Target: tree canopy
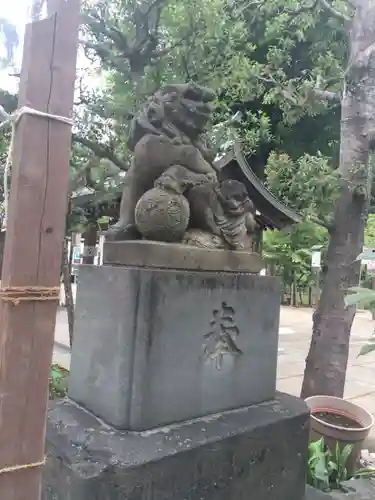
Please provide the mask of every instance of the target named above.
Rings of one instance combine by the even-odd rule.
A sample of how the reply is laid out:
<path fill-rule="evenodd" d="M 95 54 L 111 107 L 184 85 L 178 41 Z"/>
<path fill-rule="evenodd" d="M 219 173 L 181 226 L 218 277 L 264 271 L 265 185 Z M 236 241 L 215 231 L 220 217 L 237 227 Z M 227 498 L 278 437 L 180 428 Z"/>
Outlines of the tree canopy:
<path fill-rule="evenodd" d="M 300 8 L 301 2 L 262 1 L 233 3 L 228 0 L 189 1 L 145 0 L 135 3 L 130 0 L 116 0 L 110 3 L 103 1 L 87 2 L 83 43 L 86 55 L 92 62 L 103 69 L 105 80 L 102 90 L 93 92 L 83 88 L 80 98 L 87 118 L 76 138 L 100 155 L 109 157 L 121 168 L 126 168 L 126 139 L 130 119 L 141 103 L 165 82 L 193 80 L 216 89 L 218 97 L 215 118 L 216 123 L 225 121 L 237 111 L 242 111 L 242 122 L 236 126 L 237 137 L 241 140 L 255 170 L 261 175 L 272 150 L 288 154 L 294 160 L 305 154 L 313 155 L 319 152 L 333 158 L 333 164 L 337 165 L 339 134 L 339 108 L 336 101 L 339 81 L 343 73 L 347 47 L 340 24 L 316 4 L 314 8 Z M 318 98 L 314 89 L 319 86 Z"/>
<path fill-rule="evenodd" d="M 317 2 L 290 0 L 286 2 L 278 0 L 250 2 L 233 2 L 229 0 L 210 0 L 206 2 L 173 0 L 115 0 L 111 2 L 86 0 L 81 40 L 83 50 L 91 65 L 93 77 L 98 84 L 91 86 L 91 79 L 79 78 L 75 110 L 76 124 L 74 135 L 75 150 L 81 159 L 85 156 L 106 159 L 122 170 L 127 170 L 129 154 L 126 144 L 130 121 L 142 102 L 166 82 L 193 80 L 211 87 L 218 93 L 215 122 L 226 122 L 237 110 L 242 113 L 241 122 L 236 124 L 236 138 L 241 141 L 254 170 L 262 177 L 267 163 L 271 172 L 276 156 L 285 163 L 285 167 L 294 171 L 296 161 L 301 173 L 309 163 L 298 159 L 307 155 L 325 163 L 329 157 L 332 168 L 337 167 L 339 136 L 339 107 L 336 100 L 348 50 L 342 24 Z M 10 24 L 3 23 L 6 34 L 6 45 L 11 55 L 18 42 Z M 291 194 L 283 194 L 282 199 L 291 202 Z"/>
<path fill-rule="evenodd" d="M 91 65 L 91 78 L 79 78 L 75 108 L 76 124 L 73 137 L 72 171 L 94 165 L 97 173 L 101 168 L 108 184 L 108 170 L 115 178 L 130 165 L 126 142 L 131 118 L 143 102 L 165 82 L 193 80 L 212 87 L 218 94 L 214 123 L 225 122 L 236 112 L 241 111 L 241 120 L 235 124 L 235 135 L 242 145 L 254 170 L 262 177 L 266 169 L 270 189 L 285 203 L 312 219 L 327 225 L 332 214 L 332 206 L 337 188 L 336 168 L 338 163 L 339 117 L 338 95 L 348 49 L 342 24 L 317 2 L 290 0 L 286 2 L 280 0 L 248 2 L 233 2 L 229 0 L 210 0 L 206 2 L 173 0 L 115 0 L 111 2 L 86 0 L 84 12 L 84 24 L 81 38 L 82 48 Z M 1 20 L 8 55 L 12 56 L 18 40 L 11 24 Z M 90 183 L 86 174 L 81 187 L 102 188 L 104 183 Z M 337 7 L 347 9 L 343 1 Z M 224 135 L 222 143 L 230 143 Z"/>

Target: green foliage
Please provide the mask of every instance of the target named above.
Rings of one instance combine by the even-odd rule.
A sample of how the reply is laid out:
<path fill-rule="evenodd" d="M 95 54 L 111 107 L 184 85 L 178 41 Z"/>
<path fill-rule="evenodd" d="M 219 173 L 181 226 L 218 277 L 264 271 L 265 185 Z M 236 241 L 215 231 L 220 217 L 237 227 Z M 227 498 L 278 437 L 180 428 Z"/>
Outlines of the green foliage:
<path fill-rule="evenodd" d="M 73 138 L 72 172 L 76 172 L 90 163 L 94 158 L 104 160 L 122 170 L 127 170 L 130 155 L 126 145 L 131 118 L 143 102 L 164 83 L 193 80 L 214 88 L 218 96 L 214 117 L 214 123 L 224 123 L 240 110 L 243 118 L 235 127 L 235 132 L 255 171 L 261 175 L 267 162 L 270 151 L 275 151 L 268 161 L 271 189 L 291 206 L 299 208 L 309 216 L 319 216 L 327 211 L 334 197 L 333 188 L 334 175 L 326 157 L 333 158 L 332 165 L 336 165 L 339 139 L 339 107 L 333 102 L 316 99 L 315 86 L 321 92 L 339 92 L 348 53 L 348 46 L 341 23 L 331 17 L 315 2 L 308 9 L 305 0 L 280 0 L 249 2 L 225 0 L 190 1 L 172 0 L 112 0 L 86 0 L 84 7 L 85 23 L 82 36 L 85 53 L 92 63 L 90 80 L 81 79 L 75 114 L 76 129 Z M 87 213 L 80 208 L 70 217 L 70 227 L 82 227 L 101 215 L 96 208 Z M 111 194 L 107 179 L 102 182 L 80 182 L 79 189 L 89 188 L 108 198 Z M 229 145 L 231 137 L 224 134 L 222 146 Z M 313 183 L 315 168 L 319 173 L 318 182 Z M 105 168 L 106 162 L 100 161 L 95 169 Z M 285 182 L 278 181 L 276 176 L 285 177 Z"/>
<path fill-rule="evenodd" d="M 311 267 L 311 250 L 314 245 L 321 245 L 323 249 L 323 261 L 328 241 L 328 230 L 321 226 L 331 227 L 333 216 L 333 207 L 339 193 L 339 179 L 338 171 L 333 168 L 329 160 L 318 151 L 316 155 L 305 154 L 294 161 L 288 154 L 272 151 L 269 157 L 266 168 L 266 185 L 275 196 L 289 206 L 303 215 L 306 222 L 295 227 L 288 232 L 277 232 L 266 234 L 264 248 L 268 263 L 271 259 L 277 267 L 277 272 L 282 278 L 285 284 L 290 284 L 293 280 L 298 287 L 312 286 L 316 280 L 316 276 Z"/>
<path fill-rule="evenodd" d="M 317 441 L 310 442 L 308 449 L 307 483 L 315 488 L 325 491 L 344 489 L 342 483 L 354 477 L 372 477 L 375 473 L 375 469 L 369 468 L 356 470 L 352 475 L 348 475 L 347 462 L 349 457 L 353 449 L 353 445 L 345 445 L 342 449 L 337 441 L 334 453 L 326 446 L 323 437 Z"/>
<path fill-rule="evenodd" d="M 353 449 L 353 445 L 346 445 L 341 452 L 338 442 L 337 442 L 334 456 L 324 442 L 323 437 L 319 440 L 314 442 L 310 442 L 308 449 L 308 469 L 307 480 L 310 485 L 320 490 L 327 491 L 340 488 L 341 482 L 348 480 L 348 475 L 346 465 L 349 456 Z"/>
<path fill-rule="evenodd" d="M 366 226 L 365 233 L 365 238 L 364 245 L 367 247 L 371 248 L 375 248 L 375 214 L 369 214 Z"/>
<path fill-rule="evenodd" d="M 336 195 L 337 177 L 334 171 L 338 160 L 339 128 L 340 115 L 338 103 L 320 98 L 322 94 L 339 92 L 348 54 L 348 45 L 342 24 L 313 1 L 310 9 L 304 0 L 280 0 L 249 2 L 225 0 L 190 1 L 172 0 L 112 0 L 85 0 L 84 50 L 101 79 L 100 86 L 80 85 L 80 105 L 75 109 L 78 123 L 75 144 L 80 143 L 83 154 L 105 158 L 125 171 L 130 157 L 126 144 L 131 118 L 143 102 L 164 83 L 192 80 L 213 87 L 218 97 L 214 115 L 214 124 L 226 123 L 239 110 L 243 116 L 233 127 L 225 126 L 221 138 L 221 151 L 230 147 L 234 135 L 241 142 L 254 170 L 262 177 L 266 163 L 271 190 L 290 206 L 299 209 L 307 216 L 329 224 L 332 206 Z M 76 213 L 76 220 L 85 221 L 81 214 Z"/>
<path fill-rule="evenodd" d="M 97 221 L 103 215 L 102 211 L 109 208 L 112 203 L 116 203 L 119 196 L 123 174 L 122 170 L 113 163 L 106 159 L 98 158 L 93 152 L 89 152 L 82 147 L 78 142 L 73 145 L 73 152 L 70 165 L 70 187 L 71 199 L 70 208 L 67 220 L 67 233 L 82 233 L 88 226 L 95 225 Z"/>
<path fill-rule="evenodd" d="M 264 235 L 263 244 L 264 257 L 267 263 L 273 266 L 277 275 L 281 277 L 284 284 L 290 285 L 294 282 L 297 286 L 302 288 L 315 284 L 315 276 L 311 268 L 311 250 L 314 245 L 322 245 L 323 247 L 327 244 L 328 236 L 328 231 L 317 225 L 310 222 L 304 222 L 297 226 L 293 227 L 288 231 L 266 231 Z"/>
<path fill-rule="evenodd" d="M 70 372 L 57 364 L 52 364 L 50 377 L 49 384 L 49 395 L 50 399 L 60 398 L 65 396 L 67 392 L 67 378 Z"/>
<path fill-rule="evenodd" d="M 317 155 L 313 156 L 306 154 L 294 161 L 287 154 L 279 154 L 272 152 L 269 157 L 266 169 L 268 187 L 279 199 L 292 208 L 305 215 L 307 219 L 312 218 L 320 221 L 324 224 L 329 225 L 332 221 L 333 214 L 332 212 L 334 204 L 339 192 L 339 176 L 338 171 L 333 169 L 328 159 L 318 152 Z"/>
<path fill-rule="evenodd" d="M 327 15 L 315 4 L 309 10 L 302 1 L 234 2 L 227 0 L 189 1 L 143 0 L 135 3 L 130 0 L 115 0 L 111 2 L 88 0 L 86 4 L 85 52 L 96 65 L 103 68 L 106 81 L 101 90 L 84 89 L 82 102 L 85 109 L 82 130 L 92 142 L 103 144 L 120 156 L 127 157 L 126 142 L 130 117 L 144 100 L 165 82 L 193 80 L 211 86 L 219 94 L 214 122 L 224 122 L 240 109 L 243 117 L 235 132 L 258 169 L 263 170 L 270 149 L 285 151 L 294 159 L 307 152 L 312 156 L 319 150 L 325 155 L 336 158 L 339 135 L 339 112 L 325 102 L 315 98 L 313 88 L 319 79 L 319 90 L 340 91 L 340 82 L 348 50 L 342 27 L 336 20 L 327 21 Z"/>
<path fill-rule="evenodd" d="M 279 0 L 252 2 L 234 2 L 227 0 L 188 1 L 172 0 L 112 0 L 86 0 L 84 7 L 85 23 L 82 35 L 85 53 L 92 63 L 90 74 L 97 84 L 91 86 L 91 80 L 81 79 L 75 114 L 76 128 L 72 159 L 72 174 L 76 173 L 96 159 L 101 159 L 93 169 L 98 171 L 109 163 L 125 171 L 130 157 L 126 144 L 131 118 L 141 104 L 161 85 L 167 82 L 193 80 L 210 86 L 217 91 L 218 98 L 214 118 L 215 123 L 224 123 L 237 111 L 241 111 L 243 119 L 235 125 L 235 134 L 250 157 L 254 170 L 261 174 L 266 164 L 270 151 L 274 151 L 268 160 L 269 184 L 274 193 L 292 207 L 300 209 L 306 215 L 326 221 L 319 216 L 330 212 L 336 178 L 326 157 L 332 157 L 335 164 L 339 139 L 339 113 L 336 105 L 316 98 L 314 87 L 318 86 L 320 91 L 339 91 L 348 51 L 347 43 L 341 24 L 314 3 L 308 9 L 304 0 Z M 70 227 L 81 228 L 98 215 L 96 209 L 86 212 L 78 208 L 70 219 Z M 103 181 L 87 182 L 81 178 L 78 191 L 87 188 L 109 197 L 108 178 Z M 222 139 L 224 150 L 230 143 L 229 126 Z M 8 29 L 7 40 L 16 42 Z M 118 173 L 113 173 L 113 179 L 118 181 Z"/>

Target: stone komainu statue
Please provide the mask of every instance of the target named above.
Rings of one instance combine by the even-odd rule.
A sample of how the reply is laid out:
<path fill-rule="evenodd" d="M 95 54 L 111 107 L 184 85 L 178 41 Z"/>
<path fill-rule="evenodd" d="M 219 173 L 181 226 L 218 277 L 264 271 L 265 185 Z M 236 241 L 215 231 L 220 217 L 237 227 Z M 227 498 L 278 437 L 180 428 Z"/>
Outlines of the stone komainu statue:
<path fill-rule="evenodd" d="M 180 242 L 206 247 L 242 249 L 251 247 L 249 235 L 255 229 L 254 208 L 242 183 L 232 180 L 219 182 L 212 164 L 213 156 L 203 137 L 212 115 L 214 95 L 212 91 L 193 83 L 165 86 L 149 99 L 137 117 L 133 119 L 128 145 L 133 152 L 132 163 L 125 177 L 119 220 L 107 233 L 107 240 L 126 240 L 143 238 L 167 242 Z"/>

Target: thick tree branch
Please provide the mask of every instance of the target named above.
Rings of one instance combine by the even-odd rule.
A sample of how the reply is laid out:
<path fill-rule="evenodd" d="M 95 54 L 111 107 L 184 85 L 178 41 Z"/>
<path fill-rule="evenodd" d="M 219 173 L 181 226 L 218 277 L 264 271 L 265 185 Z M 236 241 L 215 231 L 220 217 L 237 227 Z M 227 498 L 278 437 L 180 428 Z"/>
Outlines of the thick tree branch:
<path fill-rule="evenodd" d="M 242 2 L 235 1 L 227 4 L 225 8 L 232 18 L 234 20 L 238 20 L 243 13 L 248 9 L 256 7 L 260 7 L 264 4 L 264 0 L 246 0 Z"/>
<path fill-rule="evenodd" d="M 98 162 L 98 160 L 94 161 L 90 159 L 87 164 L 80 168 L 74 173 L 73 177 L 70 182 L 70 195 L 72 195 L 78 188 L 82 180 L 86 180 L 87 176 L 91 174 L 91 169 L 97 166 Z"/>
<path fill-rule="evenodd" d="M 105 158 L 111 161 L 115 165 L 123 171 L 127 171 L 129 167 L 127 163 L 116 155 L 111 148 L 105 145 L 97 143 L 88 139 L 84 137 L 79 136 L 76 134 L 72 134 L 72 140 L 90 149 L 97 157 L 101 158 Z"/>
<path fill-rule="evenodd" d="M 322 101 L 337 103 L 341 103 L 341 95 L 338 93 L 328 91 L 316 88 L 312 88 L 311 92 L 316 99 Z M 281 88 L 280 91 L 285 99 L 289 100 L 293 104 L 300 107 L 306 105 L 310 99 L 307 95 L 301 99 L 293 95 L 285 88 Z"/>
<path fill-rule="evenodd" d="M 118 71 L 123 74 L 126 74 L 127 70 L 126 60 L 130 57 L 124 53 L 121 58 L 119 55 L 114 54 L 108 49 L 107 49 L 102 45 L 97 44 L 89 42 L 85 42 L 85 56 L 89 58 L 88 56 L 87 49 L 93 50 L 103 63 L 105 63 Z"/>
<path fill-rule="evenodd" d="M 178 41 L 165 48 L 158 51 L 156 51 L 151 54 L 151 58 L 153 59 L 162 57 L 169 54 L 170 52 L 176 48 L 181 47 L 185 42 L 190 41 L 190 37 L 194 35 L 194 32 L 192 28 L 192 31 L 188 33 Z"/>
<path fill-rule="evenodd" d="M 314 95 L 319 99 L 325 101 L 338 103 L 341 102 L 341 97 L 340 93 L 338 93 L 320 89 L 318 88 L 314 88 L 313 91 Z"/>
<path fill-rule="evenodd" d="M 154 8 L 161 9 L 167 4 L 167 1 L 165 0 L 154 0 L 154 1 L 150 3 L 146 12 L 145 13 L 146 18 L 151 12 Z"/>
<path fill-rule="evenodd" d="M 328 0 L 319 0 L 320 5 L 328 11 L 336 18 L 344 22 L 344 23 L 348 23 L 352 20 L 347 16 L 343 13 L 337 10 L 330 4 Z"/>
<path fill-rule="evenodd" d="M 312 4 L 303 6 L 298 9 L 293 9 L 283 8 L 282 10 L 287 13 L 293 16 L 293 17 L 305 12 L 308 12 L 316 8 L 319 4 L 325 9 L 331 13 L 334 17 L 346 23 L 348 23 L 352 20 L 342 12 L 337 10 L 330 4 L 329 0 L 313 0 Z"/>
<path fill-rule="evenodd" d="M 176 48 L 181 47 L 184 43 L 188 44 L 189 41 L 194 34 L 194 28 L 192 25 L 187 33 L 176 42 L 164 48 L 158 49 L 158 32 L 149 32 L 147 26 L 147 33 L 143 33 L 143 37 L 139 34 L 135 44 L 130 45 L 124 35 L 115 27 L 103 27 L 100 22 L 91 21 L 90 24 L 94 37 L 99 33 L 109 39 L 105 42 L 97 42 L 83 41 L 85 48 L 85 55 L 88 56 L 87 49 L 93 50 L 103 62 L 112 65 L 121 73 L 126 73 L 127 63 L 129 64 L 131 72 L 135 74 L 139 74 L 143 73 L 146 66 L 151 66 L 156 64 L 158 60 L 167 55 Z M 114 48 L 116 52 L 112 52 Z"/>
<path fill-rule="evenodd" d="M 85 47 L 93 49 L 103 62 L 110 63 L 122 73 L 126 72 L 125 60 L 129 64 L 131 73 L 137 75 L 142 74 L 146 66 L 150 65 L 157 59 L 166 55 L 179 44 L 173 45 L 164 49 L 160 48 L 162 35 L 160 32 L 160 20 L 162 11 L 169 1 L 166 0 L 155 0 L 142 4 L 134 3 L 133 10 L 130 14 L 131 21 L 135 29 L 133 40 L 129 40 L 128 35 L 123 32 L 116 19 L 112 19 L 107 22 L 103 21 L 103 12 L 99 13 L 93 8 L 86 17 L 89 30 L 96 41 L 96 43 L 85 42 Z M 107 15 L 110 11 L 105 7 Z M 107 39 L 103 43 L 103 36 Z M 111 54 L 114 50 L 115 54 Z"/>
<path fill-rule="evenodd" d="M 278 88 L 283 97 L 292 103 L 293 105 L 301 107 L 311 101 L 311 94 L 315 98 L 321 101 L 325 101 L 330 102 L 337 103 L 341 102 L 341 97 L 340 93 L 333 92 L 323 89 L 319 88 L 319 84 L 318 80 L 316 86 L 305 90 L 305 95 L 300 96 L 298 92 L 281 84 L 271 76 L 266 77 L 258 76 L 257 75 L 257 79 L 265 83 L 269 83 Z"/>
<path fill-rule="evenodd" d="M 330 232 L 334 229 L 334 225 L 332 222 L 328 222 L 323 219 L 321 219 L 310 215 L 305 219 L 315 224 L 328 230 L 328 232 Z"/>

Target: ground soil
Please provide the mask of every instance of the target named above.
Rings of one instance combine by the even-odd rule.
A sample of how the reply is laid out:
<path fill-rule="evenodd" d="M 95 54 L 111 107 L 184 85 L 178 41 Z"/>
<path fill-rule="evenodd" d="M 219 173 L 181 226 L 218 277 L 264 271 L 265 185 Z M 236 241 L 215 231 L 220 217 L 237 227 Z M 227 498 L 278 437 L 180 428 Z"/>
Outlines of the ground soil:
<path fill-rule="evenodd" d="M 345 428 L 353 428 L 358 429 L 362 428 L 362 425 L 353 419 L 343 415 L 339 414 L 322 411 L 317 411 L 312 414 L 317 418 L 323 421 L 332 425 L 339 426 Z"/>

